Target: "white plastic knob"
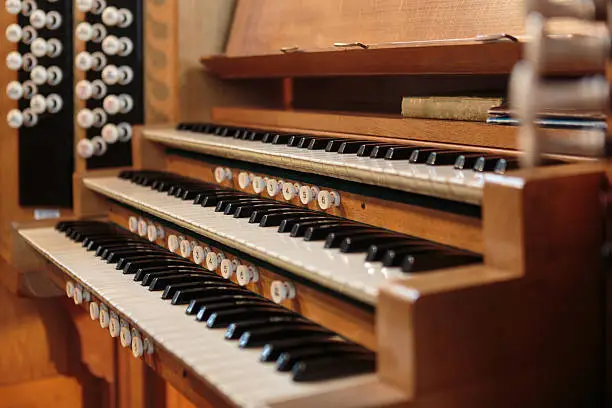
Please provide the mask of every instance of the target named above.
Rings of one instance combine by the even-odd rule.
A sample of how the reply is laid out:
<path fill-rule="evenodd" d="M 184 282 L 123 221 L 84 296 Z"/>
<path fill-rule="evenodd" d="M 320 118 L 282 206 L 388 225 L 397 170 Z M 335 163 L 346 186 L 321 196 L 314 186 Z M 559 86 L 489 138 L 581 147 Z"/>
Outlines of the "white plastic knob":
<path fill-rule="evenodd" d="M 74 294 L 75 285 L 74 282 L 70 281 L 67 281 L 65 287 L 66 296 L 69 298 L 72 298 Z"/>
<path fill-rule="evenodd" d="M 134 358 L 138 358 L 142 357 L 144 350 L 143 343 L 142 339 L 137 331 L 133 330 L 132 332 L 131 339 L 131 346 L 132 354 Z"/>
<path fill-rule="evenodd" d="M 22 66 L 23 59 L 20 53 L 16 51 L 12 51 L 7 54 L 6 59 L 6 64 L 9 69 L 15 71 L 19 70 Z"/>
<path fill-rule="evenodd" d="M 87 100 L 91 98 L 93 94 L 93 86 L 91 82 L 86 80 L 81 80 L 76 84 L 75 88 L 75 92 L 77 97 L 82 100 Z"/>
<path fill-rule="evenodd" d="M 131 348 L 131 340 L 132 342 L 130 326 L 126 323 L 128 322 L 120 321 L 120 342 L 123 348 Z"/>
<path fill-rule="evenodd" d="M 15 43 L 19 42 L 22 38 L 23 29 L 17 24 L 11 24 L 6 27 L 5 33 L 6 39 L 10 42 Z"/>
<path fill-rule="evenodd" d="M 279 304 L 286 300 L 293 299 L 295 298 L 296 292 L 294 284 L 290 282 L 282 281 L 276 281 L 272 282 L 270 287 L 272 299 L 275 303 Z"/>
<path fill-rule="evenodd" d="M 31 72 L 34 68 L 38 66 L 38 60 L 36 56 L 35 56 L 31 53 L 26 53 L 23 57 L 22 67 L 24 71 L 29 72 Z"/>
<path fill-rule="evenodd" d="M 138 227 L 138 219 L 134 216 L 130 216 L 128 220 L 128 228 L 130 232 L 134 233 L 137 231 Z"/>
<path fill-rule="evenodd" d="M 20 13 L 22 8 L 22 5 L 20 0 L 6 0 L 5 3 L 5 7 L 6 11 L 10 14 L 16 15 Z"/>
<path fill-rule="evenodd" d="M 120 106 L 120 113 L 124 114 L 128 113 L 132 110 L 134 106 L 134 102 L 132 97 L 128 94 L 121 94 L 120 96 L 119 94 Z"/>
<path fill-rule="evenodd" d="M 192 245 L 188 240 L 184 240 L 180 242 L 180 251 L 181 255 L 185 258 L 189 258 L 192 252 Z"/>
<path fill-rule="evenodd" d="M 38 9 L 38 8 L 37 4 L 35 0 L 23 0 L 21 3 L 21 12 L 24 16 L 29 17 L 32 13 Z"/>
<path fill-rule="evenodd" d="M 102 74 L 101 76 L 104 83 L 108 85 L 114 85 L 118 83 L 120 76 L 118 68 L 114 65 L 108 65 L 102 70 Z"/>
<path fill-rule="evenodd" d="M 47 41 L 43 38 L 38 37 L 40 38 L 36 38 L 31 44 L 30 47 L 32 54 L 39 58 L 45 56 L 47 53 L 48 49 L 47 45 Z"/>
<path fill-rule="evenodd" d="M 117 127 L 119 131 L 119 141 L 122 142 L 128 142 L 131 140 L 132 136 L 132 126 L 128 123 L 124 122 L 117 124 Z"/>
<path fill-rule="evenodd" d="M 57 66 L 52 66 L 47 69 L 47 83 L 52 86 L 56 86 L 57 85 L 62 81 L 63 77 L 63 73 L 61 69 Z"/>
<path fill-rule="evenodd" d="M 320 191 L 318 187 L 314 186 L 302 186 L 299 191 L 300 201 L 302 204 L 306 205 L 310 203 L 314 200 L 317 199 L 319 191 Z"/>
<path fill-rule="evenodd" d="M 109 333 L 112 338 L 117 338 L 120 334 L 120 330 L 121 328 L 119 318 L 115 313 L 111 312 L 108 328 L 109 328 Z"/>
<path fill-rule="evenodd" d="M 97 15 L 101 14 L 106 7 L 107 5 L 105 0 L 93 0 L 93 4 L 91 8 L 91 13 Z"/>
<path fill-rule="evenodd" d="M 32 81 L 28 80 L 24 82 L 22 86 L 23 90 L 23 96 L 25 99 L 29 99 L 33 96 L 38 93 L 38 88 L 36 84 Z"/>
<path fill-rule="evenodd" d="M 108 309 L 106 305 L 101 304 L 99 308 L 99 321 L 101 328 L 106 329 L 109 325 L 110 315 Z"/>
<path fill-rule="evenodd" d="M 224 258 L 224 255 L 220 253 L 218 254 L 212 251 L 207 254 L 206 259 L 206 266 L 208 270 L 212 271 L 216 271 L 220 264 Z"/>
<path fill-rule="evenodd" d="M 52 30 L 54 30 L 60 27 L 62 23 L 62 18 L 61 14 L 56 11 L 51 11 L 47 13 L 45 25 L 46 25 L 47 29 Z"/>
<path fill-rule="evenodd" d="M 239 265 L 236 272 L 239 285 L 245 286 L 252 282 L 255 283 L 259 281 L 259 273 L 257 269 L 253 266 Z"/>
<path fill-rule="evenodd" d="M 131 54 L 134 48 L 134 45 L 131 39 L 127 37 L 121 37 L 119 40 L 120 43 L 118 52 L 117 53 L 118 55 L 123 57 L 127 56 Z"/>
<path fill-rule="evenodd" d="M 22 98 L 24 93 L 24 91 L 23 87 L 20 82 L 16 81 L 12 81 L 7 84 L 6 89 L 6 93 L 8 97 L 9 98 L 13 100 L 18 100 Z"/>
<path fill-rule="evenodd" d="M 229 259 L 223 259 L 221 262 L 220 266 L 221 272 L 221 276 L 226 279 L 230 279 L 233 275 L 236 269 L 237 263 L 237 261 L 233 261 Z"/>
<path fill-rule="evenodd" d="M 91 11 L 94 5 L 94 0 L 76 0 L 76 8 L 80 11 L 85 13 Z"/>
<path fill-rule="evenodd" d="M 93 27 L 90 23 L 86 22 L 80 22 L 75 29 L 75 35 L 78 40 L 86 42 L 91 40 L 93 36 Z"/>
<path fill-rule="evenodd" d="M 280 182 L 275 179 L 268 179 L 266 183 L 266 187 L 268 195 L 272 197 L 276 196 L 279 193 L 280 189 L 279 183 Z"/>
<path fill-rule="evenodd" d="M 107 149 L 107 144 L 100 136 L 96 136 L 91 139 L 81 139 L 77 145 L 77 154 L 82 158 L 86 159 L 90 158 L 95 155 L 100 156 L 106 153 Z"/>
<path fill-rule="evenodd" d="M 91 40 L 96 43 L 101 43 L 108 34 L 108 32 L 105 26 L 101 24 L 97 23 L 92 26 L 92 31 Z"/>
<path fill-rule="evenodd" d="M 54 114 L 58 112 L 62 109 L 63 105 L 63 100 L 60 95 L 54 93 L 47 96 L 46 101 L 46 108 L 48 112 Z"/>
<path fill-rule="evenodd" d="M 117 142 L 119 138 L 119 130 L 116 124 L 106 124 L 102 129 L 101 133 L 104 140 L 109 144 L 113 144 Z"/>
<path fill-rule="evenodd" d="M 27 26 L 22 29 L 21 34 L 21 40 L 22 40 L 24 44 L 31 44 L 37 37 L 38 39 L 38 33 L 36 29 L 31 26 Z"/>
<path fill-rule="evenodd" d="M 75 64 L 78 70 L 83 71 L 87 71 L 91 69 L 93 65 L 93 59 L 92 55 L 88 52 L 85 51 L 79 52 L 75 58 Z"/>
<path fill-rule="evenodd" d="M 177 236 L 172 234 L 168 236 L 168 249 L 172 252 L 174 253 L 175 252 L 179 249 L 180 244 Z"/>
<path fill-rule="evenodd" d="M 99 318 L 100 309 L 98 303 L 96 302 L 90 302 L 89 307 L 89 311 L 91 320 L 98 320 Z"/>
<path fill-rule="evenodd" d="M 252 184 L 254 192 L 258 194 L 262 192 L 266 189 L 266 183 L 262 177 L 257 176 L 253 178 Z"/>
<path fill-rule="evenodd" d="M 113 35 L 108 35 L 102 42 L 102 49 L 105 54 L 112 56 L 118 54 L 122 46 L 120 41 L 117 37 Z"/>
<path fill-rule="evenodd" d="M 41 29 L 45 27 L 46 23 L 46 14 L 43 10 L 37 9 L 30 14 L 29 19 L 30 25 L 37 29 Z"/>
<path fill-rule="evenodd" d="M 340 205 L 340 194 L 335 191 L 330 191 L 324 190 L 319 193 L 317 198 L 320 209 L 326 210 L 335 206 L 336 207 Z"/>
<path fill-rule="evenodd" d="M 132 81 L 134 77 L 134 73 L 131 67 L 127 66 L 122 66 L 118 68 L 118 80 L 117 82 L 121 85 L 126 85 L 132 82 Z"/>
<path fill-rule="evenodd" d="M 206 261 L 206 256 L 210 253 L 210 249 L 208 247 L 204 248 L 198 245 L 197 245 L 192 248 L 193 258 L 194 262 L 199 265 Z"/>
<path fill-rule="evenodd" d="M 157 226 L 153 224 L 149 224 L 147 227 L 147 239 L 152 242 L 155 242 L 158 238 L 157 230 Z"/>
<path fill-rule="evenodd" d="M 298 194 L 299 190 L 301 187 L 299 184 L 295 183 L 295 184 L 290 182 L 286 182 L 284 183 L 283 184 L 282 193 L 285 200 L 289 201 L 296 197 Z"/>
<path fill-rule="evenodd" d="M 99 108 L 95 108 L 94 110 L 84 109 L 78 112 L 77 117 L 77 122 L 81 128 L 87 129 L 93 127 L 101 127 L 107 120 L 107 115 L 103 110 Z"/>
<path fill-rule="evenodd" d="M 106 55 L 101 52 L 93 52 L 95 53 L 91 54 L 92 58 L 92 64 L 91 69 L 95 71 L 99 71 L 103 69 L 106 65 L 108 61 Z"/>
<path fill-rule="evenodd" d="M 47 46 L 46 55 L 51 58 L 54 58 L 58 56 L 62 53 L 63 47 L 62 43 L 57 39 L 56 38 L 52 38 L 47 41 Z"/>
<path fill-rule="evenodd" d="M 118 114 L 121 108 L 121 102 L 118 96 L 114 95 L 110 95 L 104 98 L 103 105 L 104 109 L 108 114 L 113 115 Z"/>
<path fill-rule="evenodd" d="M 47 107 L 46 104 L 46 98 L 42 95 L 38 94 L 38 95 L 33 96 L 30 101 L 30 108 L 33 112 L 37 114 L 41 114 L 45 112 Z"/>
<path fill-rule="evenodd" d="M 78 305 L 82 304 L 83 302 L 83 291 L 81 286 L 80 285 L 76 285 L 74 288 L 73 299 L 74 303 Z"/>
<path fill-rule="evenodd" d="M 102 13 L 102 21 L 105 25 L 110 26 L 114 26 L 118 24 L 120 20 L 120 16 L 119 12 L 117 8 L 113 6 L 109 6 L 104 9 Z"/>
<path fill-rule="evenodd" d="M 132 23 L 134 19 L 133 13 L 129 10 L 125 8 L 121 8 L 120 10 L 119 8 L 119 21 L 118 23 L 119 27 L 124 28 L 129 27 Z"/>
<path fill-rule="evenodd" d="M 91 294 L 85 289 L 83 289 L 82 293 L 83 301 L 86 302 L 90 302 L 91 300 Z"/>
<path fill-rule="evenodd" d="M 22 112 L 17 109 L 13 109 L 8 112 L 7 117 L 6 116 L 8 125 L 12 128 L 17 129 L 23 126 L 24 121 Z"/>
<path fill-rule="evenodd" d="M 232 180 L 232 173 L 230 169 L 229 168 L 217 167 L 214 172 L 215 176 L 215 180 L 219 183 L 221 183 L 226 180 Z"/>
<path fill-rule="evenodd" d="M 252 175 L 250 175 L 246 172 L 240 172 L 239 175 L 238 180 L 240 188 L 245 189 L 250 185 L 252 179 Z"/>
<path fill-rule="evenodd" d="M 38 122 L 38 115 L 30 109 L 28 108 L 23 111 L 23 125 L 26 127 L 31 127 L 35 126 Z"/>
<path fill-rule="evenodd" d="M 146 237 L 148 233 L 148 224 L 146 220 L 142 219 L 139 220 L 138 229 L 138 235 L 140 235 L 142 237 Z"/>

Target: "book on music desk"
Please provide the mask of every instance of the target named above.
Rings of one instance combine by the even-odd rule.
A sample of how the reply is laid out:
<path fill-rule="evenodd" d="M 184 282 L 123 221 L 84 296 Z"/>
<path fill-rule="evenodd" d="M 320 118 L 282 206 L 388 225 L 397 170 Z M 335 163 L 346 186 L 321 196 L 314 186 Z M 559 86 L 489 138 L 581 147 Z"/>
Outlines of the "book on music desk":
<path fill-rule="evenodd" d="M 402 116 L 413 118 L 454 120 L 486 122 L 489 110 L 494 107 L 502 105 L 504 99 L 501 97 L 479 97 L 457 96 L 436 96 L 432 97 L 404 97 L 402 100 Z"/>

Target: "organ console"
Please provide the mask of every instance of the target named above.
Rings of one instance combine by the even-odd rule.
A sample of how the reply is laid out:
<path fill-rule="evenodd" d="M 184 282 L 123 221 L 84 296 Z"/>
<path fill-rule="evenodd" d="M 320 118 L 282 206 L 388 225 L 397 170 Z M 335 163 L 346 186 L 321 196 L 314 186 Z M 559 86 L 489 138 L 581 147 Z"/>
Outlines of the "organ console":
<path fill-rule="evenodd" d="M 10 25 L 6 37 L 31 42 L 31 56 L 8 54 L 7 62 L 30 74 L 29 83 L 11 83 L 6 92 L 14 100 L 29 97 L 21 122 L 67 110 L 59 93 L 39 95 L 37 89 L 52 80 L 74 84 L 73 143 L 80 158 L 73 167 L 73 213 L 50 220 L 15 219 L 11 227 L 10 260 L 21 296 L 48 297 L 65 313 L 76 340 L 65 375 L 76 377 L 84 395 L 103 397 L 81 400 L 82 405 L 110 406 L 379 407 L 475 407 L 606 406 L 604 259 L 606 208 L 602 201 L 609 189 L 607 162 L 601 160 L 607 137 L 586 140 L 584 129 L 534 128 L 542 111 L 563 108 L 572 113 L 607 107 L 607 37 L 567 35 L 542 30 L 534 37 L 533 13 L 524 24 L 524 2 L 498 1 L 493 8 L 478 0 L 435 6 L 425 13 L 419 0 L 383 6 L 361 1 L 236 2 L 225 53 L 201 58 L 206 77 L 204 90 L 182 89 L 187 93 L 215 94 L 215 106 L 200 117 L 173 113 L 179 97 L 167 107 L 162 85 L 147 77 L 173 84 L 179 72 L 160 68 L 167 56 L 153 49 L 168 33 L 146 17 L 177 13 L 164 2 L 75 1 L 74 76 L 32 63 L 69 48 L 48 38 L 36 44 L 36 32 Z M 473 122 L 407 118 L 392 114 L 405 92 L 428 93 L 438 80 L 454 88 L 489 81 L 502 93 L 508 80 L 511 109 L 522 119 L 521 128 Z M 560 6 L 554 0 L 526 2 L 528 12 L 603 20 L 600 2 L 567 2 Z M 69 19 L 37 14 L 32 2 L 5 2 L 9 13 L 27 15 L 33 30 Z M 431 31 L 431 26 L 452 11 L 452 23 Z M 179 8 L 176 32 L 185 18 L 193 11 Z M 565 46 L 585 62 L 569 61 Z"/>

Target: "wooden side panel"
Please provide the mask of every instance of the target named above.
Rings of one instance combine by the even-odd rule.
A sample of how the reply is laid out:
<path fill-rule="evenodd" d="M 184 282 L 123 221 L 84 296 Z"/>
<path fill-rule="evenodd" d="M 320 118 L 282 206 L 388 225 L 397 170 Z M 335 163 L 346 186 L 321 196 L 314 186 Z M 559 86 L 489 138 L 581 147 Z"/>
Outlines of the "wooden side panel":
<path fill-rule="evenodd" d="M 83 389 L 79 383 L 75 378 L 61 376 L 32 382 L 27 382 L 11 386 L 0 387 L 0 408 L 27 408 L 70 407 L 77 408 L 82 406 L 89 408 L 93 408 L 93 405 L 83 405 Z"/>
<path fill-rule="evenodd" d="M 356 0 L 347 1 L 337 0 L 242 0 L 238 4 L 226 53 L 231 56 L 277 53 L 282 47 L 297 46 L 303 49 L 317 49 L 331 47 L 334 42 L 363 42 L 367 44 L 389 42 L 473 37 L 477 35 L 505 33 L 516 35 L 522 34 L 524 21 L 523 1 L 519 0 L 460 0 L 386 0 L 382 1 Z"/>

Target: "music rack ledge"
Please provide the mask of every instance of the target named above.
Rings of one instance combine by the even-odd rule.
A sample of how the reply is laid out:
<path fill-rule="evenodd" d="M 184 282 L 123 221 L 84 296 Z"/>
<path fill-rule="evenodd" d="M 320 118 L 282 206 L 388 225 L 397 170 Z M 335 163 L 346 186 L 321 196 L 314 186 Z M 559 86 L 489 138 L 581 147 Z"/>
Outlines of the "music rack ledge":
<path fill-rule="evenodd" d="M 471 74 L 509 74 L 517 61 L 521 58 L 523 44 L 514 42 L 478 43 L 472 43 L 361 49 L 348 49 L 328 51 L 310 51 L 248 56 L 236 56 L 214 55 L 201 58 L 201 62 L 210 73 L 224 79 L 339 76 L 364 75 Z M 555 75 L 579 75 L 595 73 L 598 69 L 593 69 L 578 62 L 571 65 L 563 64 L 548 74 Z"/>

